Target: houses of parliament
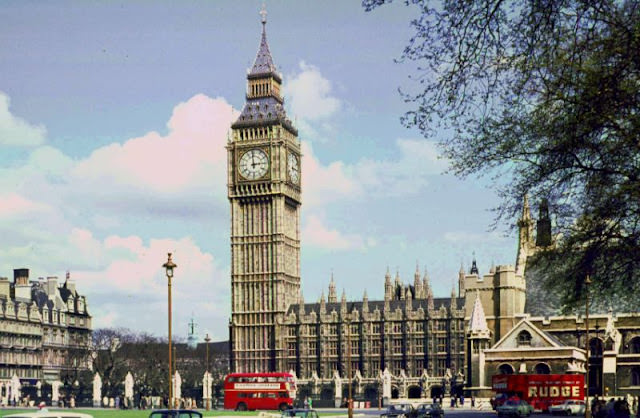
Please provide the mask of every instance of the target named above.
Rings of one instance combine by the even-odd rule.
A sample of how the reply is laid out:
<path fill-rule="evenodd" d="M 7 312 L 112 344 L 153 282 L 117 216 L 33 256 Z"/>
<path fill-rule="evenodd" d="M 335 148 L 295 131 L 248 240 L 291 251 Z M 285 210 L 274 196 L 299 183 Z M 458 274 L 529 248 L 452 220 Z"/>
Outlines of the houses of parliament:
<path fill-rule="evenodd" d="M 518 225 L 519 243 L 514 263 L 494 266 L 485 275 L 479 272 L 475 262 L 467 269 L 461 268 L 450 297 L 434 298 L 428 275 L 417 267 L 413 278 L 405 282 L 396 274 L 381 274 L 384 300 L 369 300 L 365 290 L 360 301 L 348 301 L 344 293 L 339 297 L 332 277 L 326 296 L 312 302 L 305 301 L 301 288 L 300 247 L 301 178 L 304 174 L 297 129 L 287 116 L 281 91 L 283 80 L 274 63 L 267 40 L 266 17 L 263 13 L 261 38 L 255 60 L 247 75 L 246 103 L 233 125 L 227 148 L 228 197 L 231 211 L 231 295 L 230 342 L 231 370 L 238 372 L 271 371 L 290 371 L 297 377 L 299 390 L 327 402 L 345 397 L 350 383 L 355 399 L 370 400 L 402 397 L 419 398 L 454 392 L 481 395 L 491 394 L 491 376 L 500 373 L 590 373 L 590 393 L 640 393 L 640 319 L 637 315 L 608 313 L 594 316 L 592 324 L 600 327 L 600 334 L 592 333 L 590 353 L 585 350 L 584 322 L 580 315 L 571 317 L 532 317 L 526 313 L 527 284 L 525 277 L 527 258 L 551 238 L 551 226 L 545 204 L 540 204 L 537 222 L 533 219 L 526 198 Z"/>

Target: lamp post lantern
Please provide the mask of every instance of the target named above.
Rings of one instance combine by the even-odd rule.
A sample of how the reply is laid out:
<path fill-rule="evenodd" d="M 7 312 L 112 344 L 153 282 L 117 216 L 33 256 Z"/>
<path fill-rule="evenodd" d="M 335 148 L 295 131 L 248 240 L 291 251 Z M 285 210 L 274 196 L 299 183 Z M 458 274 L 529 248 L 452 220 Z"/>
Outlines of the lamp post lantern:
<path fill-rule="evenodd" d="M 591 415 L 589 399 L 589 379 L 590 369 L 589 358 L 590 354 L 589 337 L 589 286 L 591 283 L 590 275 L 587 273 L 585 281 L 585 343 L 586 365 L 586 372 L 585 381 L 586 385 L 585 402 L 585 418 L 591 418 Z"/>
<path fill-rule="evenodd" d="M 172 378 L 172 311 L 171 282 L 174 274 L 174 270 L 178 266 L 171 260 L 172 253 L 168 253 L 168 261 L 161 266 L 165 269 L 168 282 L 168 375 L 169 379 L 168 382 L 169 387 L 168 408 L 171 409 L 173 405 L 172 401 L 173 397 Z"/>
<path fill-rule="evenodd" d="M 205 339 L 204 339 L 206 343 L 206 375 L 209 376 L 209 343 L 211 340 L 207 332 Z M 206 410 L 209 411 L 210 409 L 210 398 L 206 398 Z"/>

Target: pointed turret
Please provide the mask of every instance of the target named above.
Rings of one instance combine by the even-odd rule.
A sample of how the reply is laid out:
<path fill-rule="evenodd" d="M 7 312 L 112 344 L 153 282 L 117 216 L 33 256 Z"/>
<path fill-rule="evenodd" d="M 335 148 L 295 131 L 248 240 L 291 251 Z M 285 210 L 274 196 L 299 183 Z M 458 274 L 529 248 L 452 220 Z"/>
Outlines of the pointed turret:
<path fill-rule="evenodd" d="M 343 290 L 341 297 L 341 312 L 343 315 L 346 314 L 347 310 L 347 302 L 346 293 L 344 289 Z"/>
<path fill-rule="evenodd" d="M 305 305 L 303 293 L 301 289 L 300 288 L 299 295 L 299 305 L 298 307 L 299 315 L 305 315 Z"/>
<path fill-rule="evenodd" d="M 365 288 L 363 296 L 362 311 L 365 313 L 369 311 L 368 301 L 368 297 L 366 289 Z"/>
<path fill-rule="evenodd" d="M 325 314 L 326 312 L 326 305 L 324 291 L 322 291 L 320 299 L 320 314 Z"/>
<path fill-rule="evenodd" d="M 531 218 L 530 209 L 528 199 L 528 195 L 525 194 L 523 201 L 523 205 L 521 217 L 518 221 L 519 238 L 516 265 L 516 273 L 524 275 L 524 272 L 527 258 L 532 255 L 532 252 L 535 246 L 533 239 L 533 222 Z"/>
<path fill-rule="evenodd" d="M 416 270 L 414 274 L 414 298 L 416 299 L 420 299 L 424 298 L 424 291 L 421 279 L 421 275 L 419 269 L 418 263 L 416 263 Z"/>
<path fill-rule="evenodd" d="M 287 116 L 284 107 L 284 100 L 281 94 L 281 88 L 282 78 L 275 65 L 268 45 L 266 31 L 266 12 L 263 8 L 262 13 L 262 34 L 260 43 L 253 66 L 248 70 L 247 77 L 248 81 L 247 88 L 247 101 L 239 117 L 231 127 L 235 130 L 247 127 L 262 127 L 266 125 L 280 125 L 297 137 L 297 130 Z M 254 132 L 236 132 L 241 136 L 236 139 L 247 139 L 242 135 L 253 135 Z"/>
<path fill-rule="evenodd" d="M 405 310 L 408 312 L 412 310 L 412 296 L 411 291 L 408 287 L 405 292 Z"/>
<path fill-rule="evenodd" d="M 426 266 L 425 266 L 424 270 L 423 283 L 423 288 L 424 298 L 427 299 L 430 297 L 433 298 L 433 292 L 430 283 L 430 281 L 428 273 Z"/>
<path fill-rule="evenodd" d="M 489 331 L 483 307 L 479 296 L 479 292 L 477 291 L 469 322 L 468 331 L 478 333 L 485 332 Z"/>
<path fill-rule="evenodd" d="M 280 83 L 282 80 L 274 64 L 268 44 L 266 34 L 266 25 L 267 21 L 266 17 L 267 13 L 264 7 L 260 13 L 262 17 L 261 20 L 263 26 L 261 39 L 259 47 L 253 66 L 249 72 L 249 77 L 256 77 L 254 78 L 269 76 L 276 78 Z"/>
<path fill-rule="evenodd" d="M 536 229 L 536 247 L 546 247 L 552 244 L 551 226 L 551 222 L 549 214 L 548 200 L 545 198 L 540 201 L 539 208 L 539 212 Z"/>
<path fill-rule="evenodd" d="M 328 301 L 330 303 L 337 303 L 337 296 L 335 284 L 334 279 L 333 272 L 332 272 L 329 286 Z"/>
<path fill-rule="evenodd" d="M 488 327 L 484 311 L 478 291 L 476 291 L 476 298 L 473 305 L 467 331 L 467 371 L 466 375 L 471 388 L 477 388 L 483 385 L 485 380 L 484 361 L 483 351 L 489 347 L 491 337 L 491 333 Z"/>
<path fill-rule="evenodd" d="M 479 269 L 478 269 L 476 260 L 475 256 L 475 252 L 474 251 L 473 256 L 472 265 L 470 269 L 470 274 L 480 275 L 479 274 Z"/>
<path fill-rule="evenodd" d="M 392 298 L 393 288 L 391 282 L 391 277 L 389 269 L 387 265 L 387 270 L 385 276 L 385 300 L 390 299 Z"/>
<path fill-rule="evenodd" d="M 394 281 L 394 298 L 400 300 L 404 299 L 404 293 L 402 290 L 402 282 L 399 275 L 399 269 L 396 270 L 396 275 Z"/>
<path fill-rule="evenodd" d="M 451 311 L 457 310 L 457 300 L 455 286 L 452 282 L 451 296 L 451 300 L 450 304 L 451 308 Z"/>
<path fill-rule="evenodd" d="M 461 265 L 461 268 L 458 274 L 458 291 L 459 297 L 465 297 L 465 275 L 464 270 Z"/>

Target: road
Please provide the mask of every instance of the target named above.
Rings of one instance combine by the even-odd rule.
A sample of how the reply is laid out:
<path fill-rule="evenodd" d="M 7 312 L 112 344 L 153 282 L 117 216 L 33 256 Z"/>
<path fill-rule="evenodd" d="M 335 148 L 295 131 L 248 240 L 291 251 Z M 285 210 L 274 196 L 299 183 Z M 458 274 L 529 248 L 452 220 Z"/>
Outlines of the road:
<path fill-rule="evenodd" d="M 447 408 L 444 412 L 445 418 L 497 418 L 496 412 L 492 410 L 478 410 L 467 408 L 463 408 L 451 409 Z M 360 418 L 378 417 L 385 411 L 374 408 L 371 409 L 360 409 L 354 410 L 354 418 L 362 417 Z M 318 409 L 319 412 L 327 413 L 328 412 L 334 412 L 338 415 L 346 414 L 347 413 L 346 409 Z M 530 418 L 550 418 L 552 417 L 557 418 L 557 416 L 553 416 L 549 414 L 535 413 Z"/>

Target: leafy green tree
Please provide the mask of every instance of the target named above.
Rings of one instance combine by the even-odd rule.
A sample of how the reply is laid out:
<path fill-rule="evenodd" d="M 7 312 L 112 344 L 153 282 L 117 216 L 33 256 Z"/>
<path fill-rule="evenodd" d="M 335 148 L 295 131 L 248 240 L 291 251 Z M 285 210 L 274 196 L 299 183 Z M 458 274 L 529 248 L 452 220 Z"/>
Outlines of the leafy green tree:
<path fill-rule="evenodd" d="M 403 51 L 401 61 L 418 63 L 414 83 L 401 93 L 413 108 L 401 118 L 405 126 L 418 128 L 426 137 L 448 134 L 438 139 L 443 153 L 450 161 L 450 170 L 460 177 L 489 176 L 502 198 L 496 209 L 496 222 L 517 218 L 524 195 L 548 199 L 558 237 L 555 244 L 538 253 L 533 264 L 546 289 L 558 293 L 567 310 L 584 301 L 585 279 L 588 272 L 593 280 L 592 289 L 601 303 L 638 308 L 634 297 L 640 289 L 640 44 L 640 6 L 638 0 L 492 0 L 478 1 L 456 0 L 406 0 L 405 4 L 416 9 L 416 17 L 410 23 L 416 31 Z M 363 0 L 363 5 L 368 11 L 392 0 Z"/>

